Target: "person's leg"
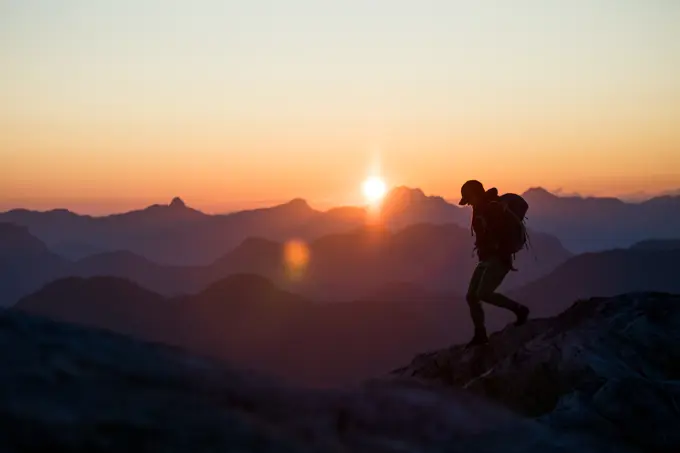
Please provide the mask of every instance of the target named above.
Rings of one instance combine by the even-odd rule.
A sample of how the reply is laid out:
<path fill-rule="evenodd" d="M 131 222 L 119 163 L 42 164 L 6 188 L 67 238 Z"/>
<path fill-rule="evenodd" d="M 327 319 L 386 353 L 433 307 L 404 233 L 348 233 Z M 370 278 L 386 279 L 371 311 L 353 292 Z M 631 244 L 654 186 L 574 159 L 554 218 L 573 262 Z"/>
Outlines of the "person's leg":
<path fill-rule="evenodd" d="M 529 312 L 528 308 L 502 294 L 495 291 L 500 285 L 509 271 L 509 268 L 499 260 L 494 259 L 489 261 L 485 272 L 477 288 L 477 298 L 489 304 L 509 310 L 516 314 L 517 318 L 517 324 L 520 325 L 525 322 Z"/>
<path fill-rule="evenodd" d="M 474 327 L 475 334 L 469 345 L 485 343 L 487 340 L 487 336 L 485 326 L 485 318 L 483 309 L 480 300 L 477 296 L 479 286 L 483 279 L 484 274 L 486 271 L 486 263 L 480 262 L 475 269 L 471 278 L 466 297 Z"/>

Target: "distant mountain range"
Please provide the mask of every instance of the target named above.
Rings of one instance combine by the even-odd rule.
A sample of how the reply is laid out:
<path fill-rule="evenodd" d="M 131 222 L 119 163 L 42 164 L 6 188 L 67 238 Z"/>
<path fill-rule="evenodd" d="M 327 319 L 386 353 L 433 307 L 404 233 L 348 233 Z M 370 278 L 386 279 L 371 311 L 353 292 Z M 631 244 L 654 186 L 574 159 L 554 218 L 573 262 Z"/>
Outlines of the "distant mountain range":
<path fill-rule="evenodd" d="M 21 300 L 14 308 L 60 320 L 105 328 L 144 339 L 180 346 L 199 353 L 228 359 L 243 367 L 263 371 L 302 383 L 320 385 L 356 382 L 366 376 L 377 376 L 405 361 L 418 351 L 441 346 L 461 322 L 466 305 L 453 305 L 449 298 L 432 298 L 427 300 L 394 302 L 379 300 L 330 304 L 318 304 L 277 288 L 264 278 L 252 275 L 235 275 L 217 282 L 195 295 L 168 299 L 144 289 L 129 281 L 112 277 L 68 278 L 51 283 L 36 293 Z"/>
<path fill-rule="evenodd" d="M 56 319 L 103 327 L 142 338 L 182 346 L 194 351 L 232 360 L 241 365 L 279 375 L 300 382 L 322 385 L 354 382 L 398 365 L 418 351 L 444 347 L 451 343 L 467 341 L 472 332 L 467 304 L 461 295 L 433 292 L 420 285 L 403 281 L 384 284 L 365 297 L 343 303 L 321 303 L 280 288 L 264 277 L 248 274 L 235 274 L 215 282 L 197 294 L 168 298 L 143 288 L 131 281 L 112 277 L 70 278 L 56 281 L 19 301 L 15 308 L 49 316 Z M 532 308 L 532 318 L 559 314 L 577 299 L 594 296 L 609 297 L 631 291 L 662 291 L 680 293 L 680 281 L 677 277 L 677 263 L 680 259 L 680 250 L 616 250 L 579 255 L 568 259 L 549 274 L 509 293 Z M 372 260 L 357 271 L 350 266 L 354 251 L 330 236 L 328 248 L 347 251 L 345 257 L 335 263 L 343 268 L 335 282 L 322 281 L 328 292 L 341 291 L 341 281 L 351 282 L 377 265 Z M 491 331 L 501 328 L 515 319 L 512 313 L 485 305 L 487 325 Z M 462 282 L 470 276 L 461 274 L 459 278 Z"/>
<path fill-rule="evenodd" d="M 27 228 L 5 223 L 0 223 L 0 307 L 13 303 L 20 297 L 36 290 L 36 287 L 55 279 L 63 276 L 63 271 L 69 263 L 63 258 L 50 251 L 44 243 L 30 234 Z"/>
<path fill-rule="evenodd" d="M 575 300 L 591 297 L 610 297 L 629 292 L 654 291 L 680 293 L 680 283 L 678 263 L 680 263 L 680 248 L 674 249 L 621 249 L 595 253 L 587 253 L 574 256 L 560 265 L 549 274 L 512 292 L 513 296 L 528 303 L 532 307 L 535 316 L 553 316 L 565 309 Z"/>
<path fill-rule="evenodd" d="M 160 263 L 182 265 L 196 265 L 207 264 L 219 258 L 249 237 L 262 237 L 270 240 L 283 241 L 294 238 L 311 240 L 325 235 L 349 231 L 371 223 L 371 217 L 365 208 L 342 207 L 323 212 L 312 209 L 305 200 L 295 199 L 285 204 L 267 208 L 243 211 L 222 215 L 207 215 L 186 206 L 181 199 L 176 198 L 168 205 L 155 205 L 142 210 L 101 217 L 81 216 L 65 210 L 42 212 L 15 210 L 0 214 L 0 222 L 9 222 L 25 226 L 52 249 L 71 259 L 77 259 L 102 251 L 128 250 Z M 418 189 L 396 188 L 384 200 L 380 223 L 393 228 L 400 228 L 413 223 L 452 223 L 465 224 L 470 214 L 438 197 L 428 197 Z"/>
<path fill-rule="evenodd" d="M 130 251 L 105 251 L 72 262 L 54 252 L 24 226 L 0 222 L 0 306 L 20 300 L 11 312 L 20 310 L 59 320 L 94 326 L 228 360 L 242 367 L 268 372 L 299 384 L 321 386 L 353 384 L 402 365 L 423 351 L 441 350 L 420 356 L 400 373 L 462 386 L 567 430 L 596 424 L 599 437 L 618 445 L 633 438 L 642 451 L 668 451 L 677 416 L 672 405 L 676 393 L 669 384 L 676 358 L 673 351 L 677 298 L 659 293 L 603 299 L 632 291 L 660 291 L 680 294 L 678 267 L 680 252 L 677 239 L 646 239 L 624 248 L 572 256 L 554 236 L 532 232 L 533 250 L 519 254 L 519 273 L 513 273 L 502 289 L 532 308 L 532 321 L 522 328 L 508 327 L 491 338 L 491 353 L 483 357 L 449 345 L 467 341 L 472 333 L 468 308 L 462 296 L 474 262 L 469 229 L 436 216 L 431 213 L 408 217 L 414 211 L 394 209 L 391 224 L 367 226 L 364 210 L 343 207 L 295 229 L 311 236 L 338 229 L 308 242 L 309 263 L 294 273 L 285 261 L 286 247 L 281 241 L 254 237 L 246 238 L 210 264 L 201 266 L 163 265 Z M 141 349 L 137 344 L 124 355 L 109 356 L 113 336 L 100 333 L 69 339 L 60 335 L 53 360 L 39 360 L 54 373 L 38 379 L 11 409 L 27 404 L 26 394 L 33 394 L 41 404 L 55 395 L 37 392 L 77 376 L 76 385 L 85 385 L 93 375 L 92 357 L 113 362 L 128 382 L 145 383 L 150 374 L 163 383 L 166 375 L 153 373 L 128 355 Z M 76 331 L 45 323 L 44 333 L 26 329 L 34 324 L 13 313 L 2 327 L 23 338 L 56 338 L 53 333 Z M 512 321 L 513 314 L 485 305 L 489 331 L 501 329 Z M 37 357 L 14 352 L 3 368 L 15 377 L 27 371 L 17 367 Z M 249 213 L 255 226 L 279 216 L 268 209 Z M 203 214 L 190 212 L 178 225 L 206 221 Z M 583 302 L 554 319 L 535 319 L 559 314 L 577 299 L 600 298 Z M 176 201 L 156 212 L 188 209 Z M 13 436 L 24 431 L 5 424 L 5 433 Z M 640 426 L 638 413 L 645 410 L 650 422 Z M 151 221 L 148 232 L 153 235 L 164 227 Z M 12 411 L 16 428 L 26 421 Z M 89 340 L 96 338 L 98 350 L 89 352 Z M 430 219 L 432 223 L 412 223 L 420 216 Z M 319 303 L 330 299 L 347 300 L 341 303 Z M 434 206 L 442 205 L 438 199 L 427 199 Z M 127 378 L 134 368 L 137 381 Z M 85 354 L 89 362 L 76 361 Z M 61 392 L 56 400 L 66 402 Z"/>
<path fill-rule="evenodd" d="M 680 249 L 680 239 L 651 239 L 649 240 L 641 241 L 631 246 L 631 249 L 640 250 L 673 250 Z"/>
<path fill-rule="evenodd" d="M 354 382 L 398 365 L 417 352 L 467 340 L 472 331 L 464 295 L 474 263 L 468 211 L 416 190 L 399 188 L 388 195 L 378 222 L 363 208 L 345 207 L 322 212 L 311 209 L 304 200 L 294 200 L 284 205 L 221 216 L 207 215 L 187 207 L 181 200 L 125 214 L 96 218 L 59 211 L 46 212 L 14 211 L 0 215 L 0 219 L 17 223 L 0 223 L 0 307 L 17 303 L 18 308 L 63 320 L 93 325 L 223 358 L 302 382 L 322 385 Z M 677 265 L 680 260 L 676 226 L 678 197 L 662 197 L 635 205 L 611 199 L 561 198 L 536 188 L 524 194 L 530 203 L 531 249 L 518 254 L 518 272 L 511 274 L 501 289 L 532 308 L 532 316 L 555 316 L 579 298 L 613 296 L 632 291 L 680 292 Z M 572 255 L 554 235 L 541 232 L 553 228 L 578 244 L 624 243 L 626 248 Z M 494 307 L 485 307 L 489 330 L 503 328 L 514 316 Z M 50 249 L 68 249 L 78 259 L 69 259 Z M 205 264 L 168 264 L 200 261 Z"/>
<path fill-rule="evenodd" d="M 32 234 L 44 241 L 51 249 L 60 251 L 72 259 L 82 258 L 94 251 L 107 251 L 128 250 L 157 262 L 180 264 L 196 264 L 207 263 L 218 258 L 249 236 L 258 235 L 273 236 L 308 223 L 317 213 L 301 200 L 294 200 L 287 204 L 266 209 L 247 211 L 226 215 L 207 215 L 186 206 L 178 197 L 168 205 L 155 205 L 143 210 L 102 217 L 81 216 L 64 210 L 41 212 L 18 210 L 0 214 L 0 221 L 9 222 L 28 227 Z"/>
<path fill-rule="evenodd" d="M 178 266 L 160 265 L 131 252 L 121 251 L 102 253 L 71 262 L 53 253 L 25 227 L 1 223 L 0 240 L 13 246 L 6 254 L 0 249 L 0 260 L 11 268 L 12 272 L 0 274 L 0 284 L 7 289 L 0 292 L 0 305 L 12 304 L 20 297 L 38 289 L 46 283 L 57 278 L 71 276 L 115 276 L 129 279 L 151 290 L 167 296 L 197 292 L 214 282 L 231 274 L 252 273 L 267 277 L 281 287 L 320 301 L 357 299 L 375 293 L 398 282 L 415 285 L 433 293 L 464 293 L 475 262 L 472 256 L 472 242 L 468 230 L 453 224 L 426 224 L 412 225 L 395 232 L 380 226 L 364 226 L 351 232 L 325 236 L 301 246 L 309 262 L 292 262 L 285 257 L 288 245 L 261 238 L 250 238 L 208 266 Z M 545 275 L 571 256 L 556 239 L 536 232 L 533 237 L 533 252 L 520 254 L 516 264 L 520 271 L 512 274 L 507 283 L 508 287 L 516 287 Z"/>
<path fill-rule="evenodd" d="M 598 251 L 629 246 L 637 242 L 653 238 L 658 239 L 678 238 L 680 234 L 680 196 L 661 196 L 639 203 L 627 203 L 615 198 L 577 197 L 560 197 L 540 188 L 527 190 L 524 195 L 530 206 L 528 214 L 528 225 L 532 228 L 555 235 L 573 252 Z"/>
<path fill-rule="evenodd" d="M 206 265 L 220 258 L 249 237 L 258 237 L 280 242 L 295 238 L 309 241 L 332 234 L 345 233 L 365 226 L 374 220 L 371 212 L 361 207 L 343 207 L 320 211 L 311 208 L 304 199 L 296 199 L 282 205 L 221 215 L 208 215 L 188 207 L 176 197 L 170 204 L 151 206 L 142 210 L 101 217 L 81 216 L 65 210 L 42 212 L 15 210 L 0 214 L 0 221 L 26 226 L 53 251 L 69 259 L 77 259 L 107 251 L 127 250 L 157 263 L 180 265 Z M 528 225 L 532 229 L 556 236 L 564 243 L 566 248 L 574 252 L 595 251 L 628 246 L 646 239 L 678 238 L 680 228 L 680 196 L 665 196 L 653 198 L 641 203 L 627 203 L 614 198 L 589 198 L 557 196 L 537 187 L 523 194 L 530 204 Z M 467 228 L 470 221 L 470 212 L 439 197 L 425 195 L 421 190 L 399 187 L 391 191 L 382 204 L 379 222 L 389 229 L 396 230 L 418 223 L 447 224 L 451 223 Z"/>

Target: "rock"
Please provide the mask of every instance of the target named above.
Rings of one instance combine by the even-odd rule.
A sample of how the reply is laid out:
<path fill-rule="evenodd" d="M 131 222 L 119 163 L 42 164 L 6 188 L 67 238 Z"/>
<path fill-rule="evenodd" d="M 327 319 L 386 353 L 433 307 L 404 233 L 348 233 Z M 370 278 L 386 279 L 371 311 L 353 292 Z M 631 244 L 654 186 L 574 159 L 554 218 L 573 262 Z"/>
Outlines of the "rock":
<path fill-rule="evenodd" d="M 138 341 L 104 331 L 75 327 L 15 311 L 0 312 L 0 444 L 3 452 L 44 451 L 118 452 L 123 451 L 205 452 L 220 451 L 261 452 L 466 452 L 541 453 L 578 451 L 582 453 L 680 452 L 680 296 L 649 293 L 581 301 L 556 318 L 533 320 L 523 327 L 510 327 L 491 336 L 489 346 L 466 351 L 459 346 L 418 356 L 411 364 L 386 377 L 353 388 L 316 390 L 287 387 L 280 382 L 172 348 Z"/>
<path fill-rule="evenodd" d="M 0 444 L 3 452 L 46 451 L 73 452 L 119 452 L 124 451 L 203 452 L 226 451 L 253 452 L 478 452 L 531 453 L 566 452 L 578 447 L 581 453 L 610 451 L 611 445 L 590 448 L 583 445 L 582 436 L 565 435 L 545 424 L 519 416 L 460 390 L 442 389 L 409 380 L 390 379 L 371 382 L 362 387 L 332 390 L 310 390 L 291 388 L 253 373 L 237 372 L 225 364 L 185 354 L 180 350 L 137 341 L 110 333 L 62 324 L 10 310 L 0 315 L 0 414 Z"/>
<path fill-rule="evenodd" d="M 645 451 L 680 451 L 680 296 L 656 293 L 635 293 L 612 298 L 596 298 L 578 302 L 562 314 L 553 318 L 532 320 L 524 327 L 509 327 L 491 336 L 489 346 L 465 351 L 462 345 L 416 357 L 411 364 L 394 372 L 398 376 L 434 382 L 446 386 L 463 388 L 501 403 L 516 412 L 533 417 L 555 428 L 584 430 L 606 436 L 609 441 L 630 445 Z"/>

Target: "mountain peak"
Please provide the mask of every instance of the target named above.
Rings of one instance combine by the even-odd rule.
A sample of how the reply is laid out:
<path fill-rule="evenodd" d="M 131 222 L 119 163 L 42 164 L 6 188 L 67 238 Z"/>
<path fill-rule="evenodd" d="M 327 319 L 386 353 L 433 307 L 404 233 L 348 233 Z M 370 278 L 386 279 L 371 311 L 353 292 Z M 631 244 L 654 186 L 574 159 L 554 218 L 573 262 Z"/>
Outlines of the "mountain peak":
<path fill-rule="evenodd" d="M 290 206 L 301 207 L 309 207 L 309 206 L 308 202 L 304 199 L 299 197 L 291 200 L 287 203 L 286 204 Z"/>
<path fill-rule="evenodd" d="M 173 198 L 169 206 L 171 208 L 178 209 L 183 208 L 181 209 L 186 208 L 186 205 L 184 201 L 179 197 L 174 197 L 176 198 Z"/>
<path fill-rule="evenodd" d="M 278 207 L 281 208 L 298 213 L 309 213 L 313 211 L 313 209 L 305 199 L 301 198 L 294 198 L 288 202 L 281 205 Z"/>
<path fill-rule="evenodd" d="M 414 200 L 418 200 L 427 198 L 427 197 L 421 188 L 412 188 L 405 186 L 399 186 L 392 189 L 388 195 L 389 198 L 390 196 L 397 197 L 408 197 Z"/>
<path fill-rule="evenodd" d="M 247 304 L 270 304 L 280 305 L 283 303 L 300 303 L 304 302 L 304 298 L 295 294 L 285 291 L 276 286 L 270 279 L 255 273 L 235 273 L 213 283 L 196 296 L 205 301 L 213 301 L 216 303 Z"/>
<path fill-rule="evenodd" d="M 549 191 L 542 187 L 532 187 L 525 191 L 523 195 L 525 197 L 541 198 L 543 199 L 556 198 L 557 196 Z"/>
<path fill-rule="evenodd" d="M 400 186 L 394 188 L 387 194 L 383 203 L 383 209 L 402 209 L 407 206 L 418 205 L 426 202 L 428 198 L 420 188 L 411 188 L 404 186 Z"/>
<path fill-rule="evenodd" d="M 413 208 L 420 209 L 439 209 L 448 207 L 448 203 L 440 196 L 429 196 L 424 193 L 422 189 L 418 188 L 412 188 L 402 186 L 392 189 L 387 195 L 383 203 L 383 212 L 392 214 Z"/>

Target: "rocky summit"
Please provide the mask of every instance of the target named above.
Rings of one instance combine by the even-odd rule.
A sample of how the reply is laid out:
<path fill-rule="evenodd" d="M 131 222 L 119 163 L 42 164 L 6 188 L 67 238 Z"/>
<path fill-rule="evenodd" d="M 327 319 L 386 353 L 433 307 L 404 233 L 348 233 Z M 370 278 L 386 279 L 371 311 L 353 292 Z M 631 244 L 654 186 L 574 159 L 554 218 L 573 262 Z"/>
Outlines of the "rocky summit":
<path fill-rule="evenodd" d="M 581 433 L 590 439 L 590 444 L 626 446 L 634 451 L 680 452 L 680 296 L 657 293 L 634 293 L 611 298 L 595 298 L 579 301 L 559 316 L 543 319 L 536 319 L 521 327 L 510 326 L 491 336 L 489 345 L 467 350 L 460 346 L 417 356 L 409 366 L 394 371 L 393 375 L 466 390 L 492 400 L 561 432 Z"/>
<path fill-rule="evenodd" d="M 0 420 L 0 452 L 216 452 L 497 452 L 568 452 L 577 448 L 582 452 L 607 452 L 610 445 L 586 447 L 583 435 L 561 432 L 541 422 L 514 413 L 463 390 L 442 388 L 413 380 L 388 379 L 371 382 L 359 387 L 333 390 L 295 389 L 249 372 L 237 372 L 225 364 L 189 355 L 177 349 L 137 341 L 105 331 L 75 327 L 12 311 L 0 314 Z"/>
<path fill-rule="evenodd" d="M 106 331 L 78 327 L 11 310 L 0 314 L 0 452 L 120 452 L 124 451 L 157 452 L 414 452 L 541 453 L 578 451 L 582 453 L 679 451 L 680 401 L 680 297 L 662 294 L 633 294 L 615 298 L 584 300 L 556 318 L 534 320 L 521 328 L 511 327 L 493 335 L 489 346 L 466 351 L 459 346 L 417 357 L 412 364 L 387 377 L 352 388 L 316 390 L 294 388 L 251 372 L 235 370 L 223 363 L 189 354 L 175 348 L 138 341 Z"/>

